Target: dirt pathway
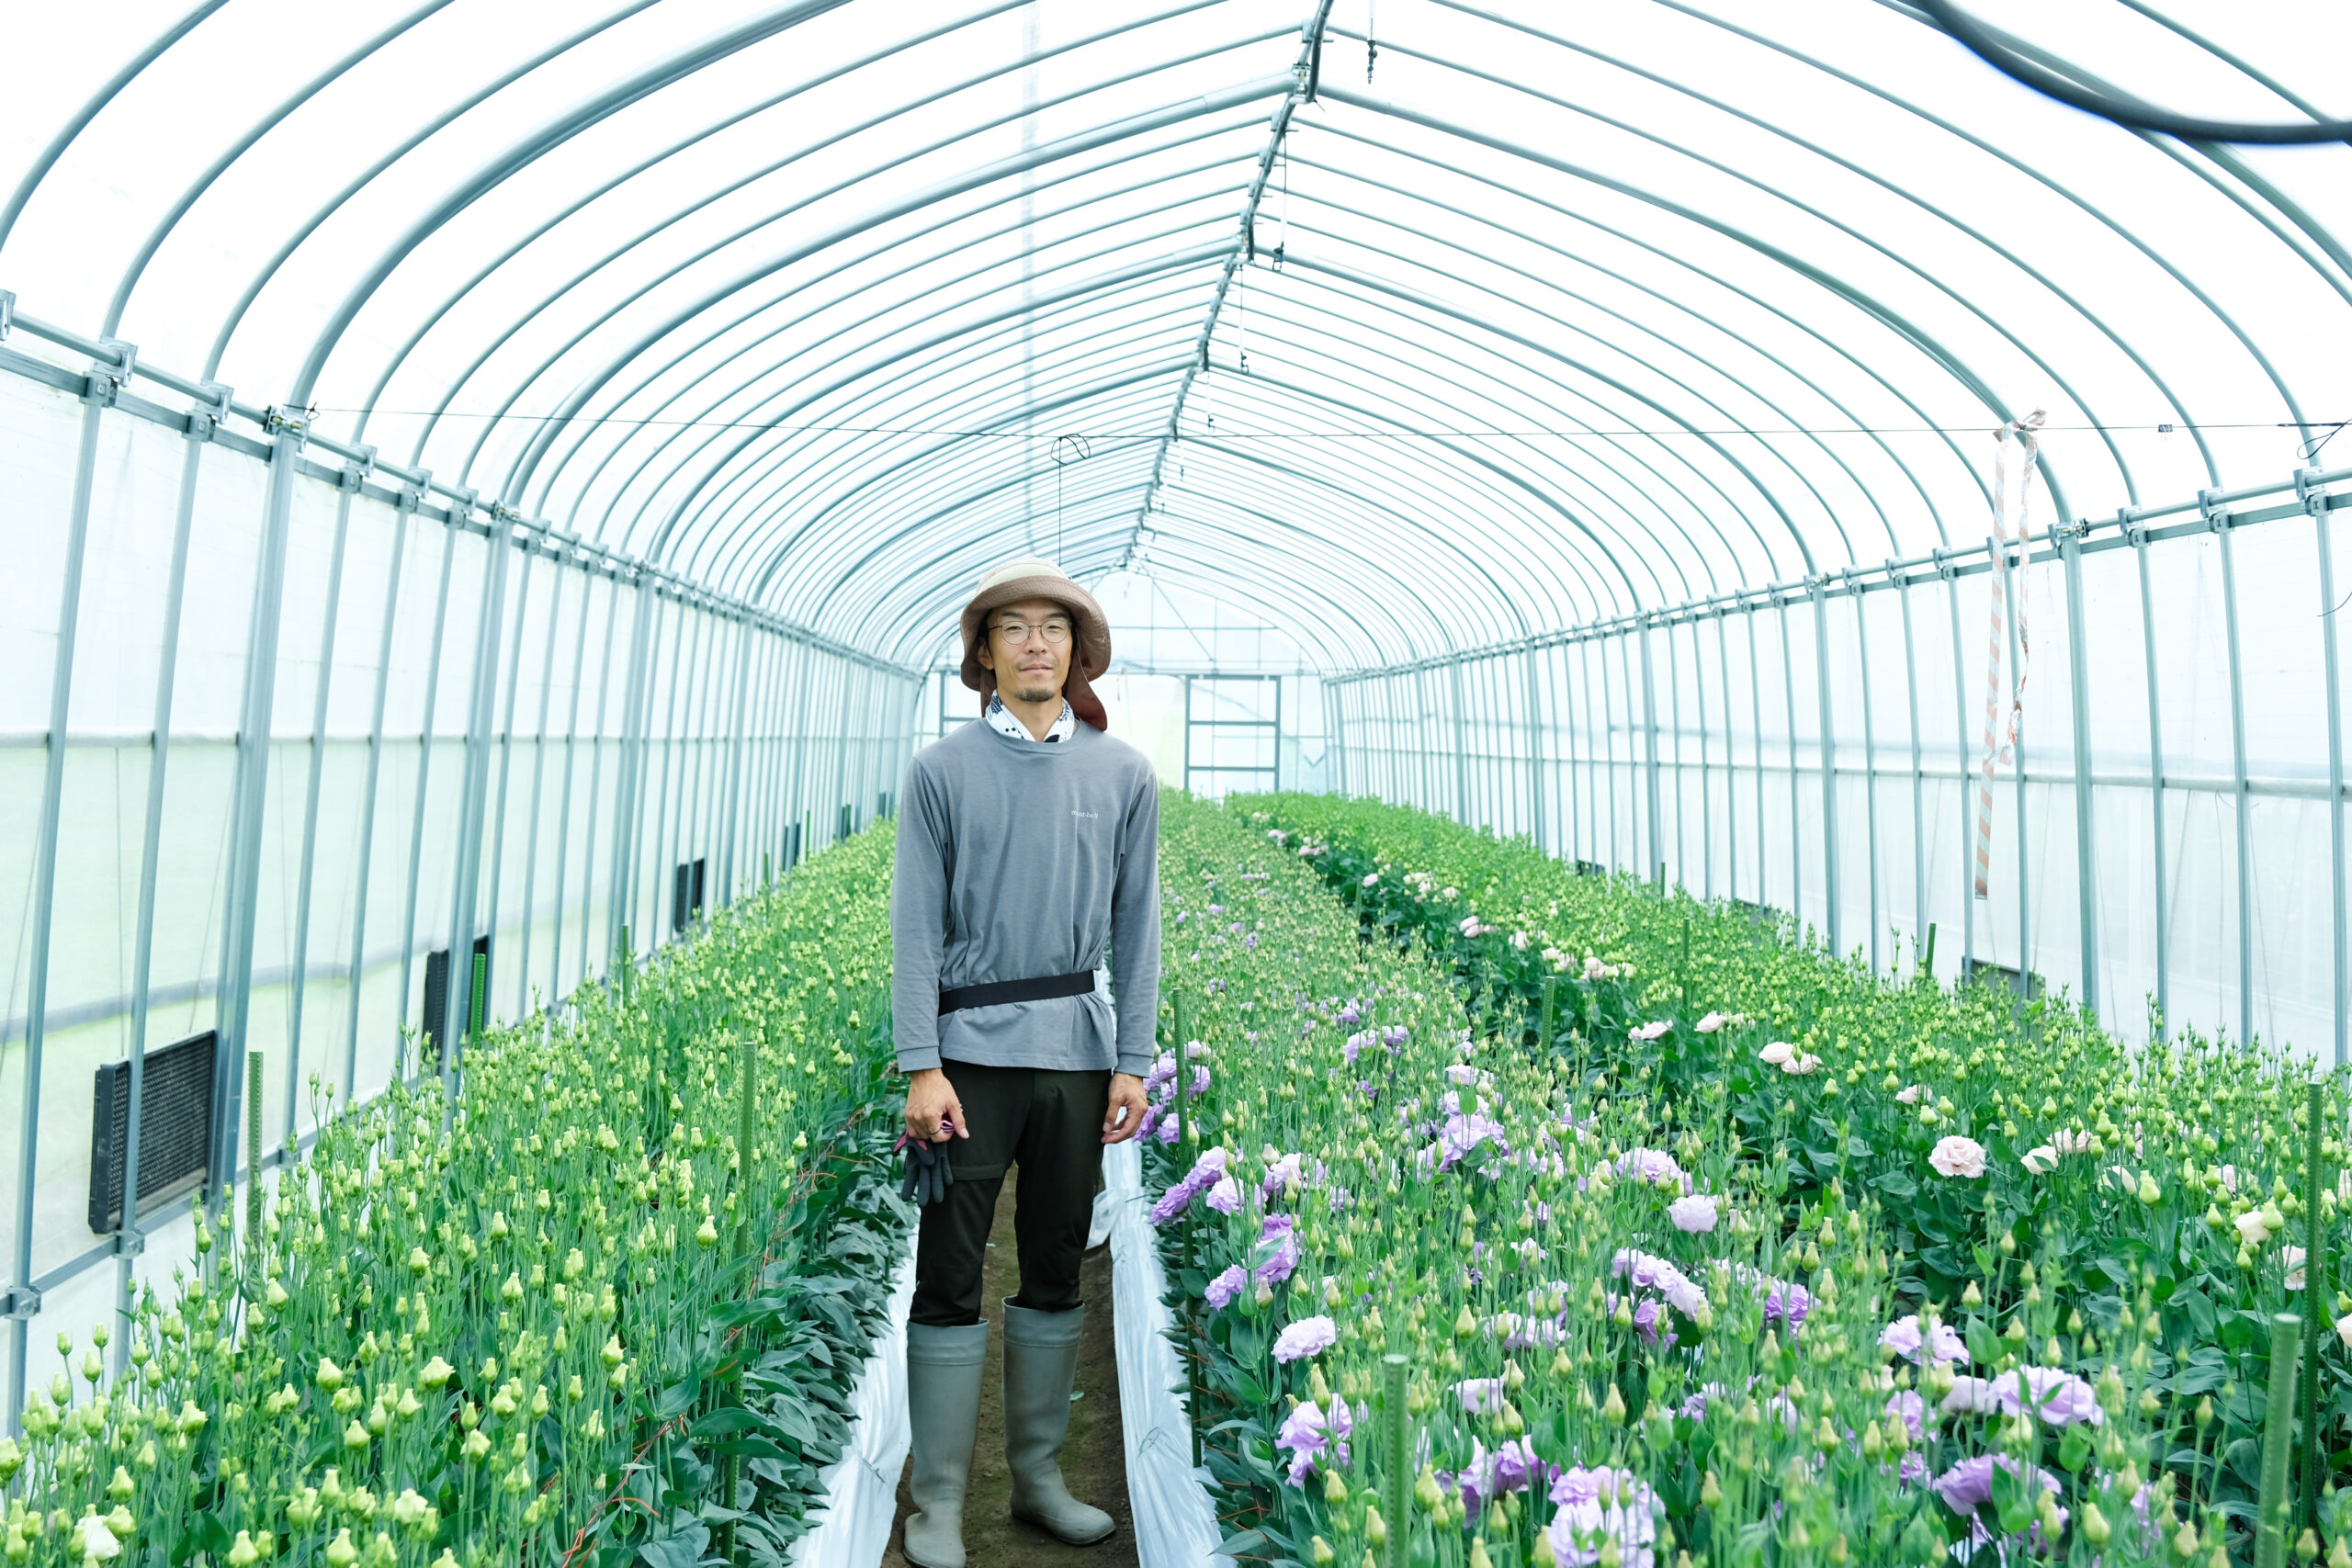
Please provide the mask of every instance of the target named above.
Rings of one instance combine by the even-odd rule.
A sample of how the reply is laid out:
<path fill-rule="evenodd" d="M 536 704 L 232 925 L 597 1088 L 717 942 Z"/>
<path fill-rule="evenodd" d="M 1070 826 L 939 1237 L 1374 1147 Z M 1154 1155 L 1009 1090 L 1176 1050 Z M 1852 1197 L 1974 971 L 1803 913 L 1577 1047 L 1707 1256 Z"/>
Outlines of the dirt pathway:
<path fill-rule="evenodd" d="M 1001 1299 L 1018 1292 L 1019 1277 L 1012 1224 L 1018 1170 L 1009 1174 L 997 1208 L 984 1279 L 983 1310 L 992 1326 L 984 1372 L 970 1490 L 964 1514 L 964 1536 L 969 1568 L 1132 1568 L 1136 1562 L 1125 1477 L 1112 1316 L 1112 1264 L 1107 1246 L 1086 1254 L 1081 1273 L 1087 1316 L 1075 1387 L 1083 1396 L 1073 1403 L 1062 1468 L 1073 1496 L 1112 1513 L 1118 1526 L 1112 1537 L 1091 1547 L 1074 1548 L 1009 1515 L 1010 1479 L 1004 1461 L 1001 1404 Z M 903 1524 L 911 1508 L 902 1472 L 891 1538 L 881 1560 L 883 1568 L 910 1568 L 900 1550 Z"/>

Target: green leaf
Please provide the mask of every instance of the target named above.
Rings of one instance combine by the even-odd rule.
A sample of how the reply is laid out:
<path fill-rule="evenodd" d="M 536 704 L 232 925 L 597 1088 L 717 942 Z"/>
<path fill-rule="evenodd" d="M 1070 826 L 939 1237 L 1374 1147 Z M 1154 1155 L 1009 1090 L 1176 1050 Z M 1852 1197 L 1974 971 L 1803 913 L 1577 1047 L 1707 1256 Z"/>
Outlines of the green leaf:
<path fill-rule="evenodd" d="M 1251 1529 L 1240 1531 L 1227 1537 L 1214 1549 L 1215 1554 L 1234 1557 L 1259 1551 L 1268 1544 L 1267 1538 L 1262 1531 Z"/>

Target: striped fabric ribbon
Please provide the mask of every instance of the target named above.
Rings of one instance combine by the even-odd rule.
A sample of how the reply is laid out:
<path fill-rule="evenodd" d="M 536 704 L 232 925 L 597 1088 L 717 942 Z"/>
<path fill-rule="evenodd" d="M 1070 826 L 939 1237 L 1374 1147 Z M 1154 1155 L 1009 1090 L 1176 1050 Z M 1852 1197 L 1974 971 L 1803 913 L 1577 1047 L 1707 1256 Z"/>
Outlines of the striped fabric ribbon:
<path fill-rule="evenodd" d="M 1992 531 L 1986 545 L 1995 569 L 1989 575 L 1989 621 L 1983 759 L 1978 791 L 1973 895 L 1979 899 L 1988 898 L 1995 780 L 1998 766 L 2017 766 L 2022 720 L 2022 701 L 2030 671 L 2030 646 L 2027 615 L 2027 581 L 2022 569 L 2030 535 L 2030 506 L 2040 429 L 2046 420 L 2045 411 L 2038 409 L 2023 420 L 2013 420 L 1993 431 L 1996 450 L 1994 473 Z M 2005 605 L 2011 571 L 2007 482 L 2007 459 L 2012 434 L 2022 451 L 2024 463 L 2018 491 L 2015 540 L 2018 549 L 2016 578 L 2018 659 L 2004 729 L 2001 710 Z"/>

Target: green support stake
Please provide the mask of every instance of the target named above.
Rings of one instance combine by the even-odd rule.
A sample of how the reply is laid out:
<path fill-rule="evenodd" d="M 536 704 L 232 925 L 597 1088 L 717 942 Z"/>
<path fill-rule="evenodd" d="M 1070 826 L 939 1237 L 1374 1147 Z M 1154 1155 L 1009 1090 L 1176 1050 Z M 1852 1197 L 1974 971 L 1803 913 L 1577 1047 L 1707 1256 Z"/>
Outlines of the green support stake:
<path fill-rule="evenodd" d="M 1390 1352 L 1383 1358 L 1384 1399 L 1382 1441 L 1385 1473 L 1382 1477 L 1381 1500 L 1387 1533 L 1384 1568 L 1407 1568 L 1409 1562 L 1411 1480 L 1408 1472 L 1412 1450 L 1409 1416 L 1407 1409 L 1409 1360 L 1404 1354 Z"/>
<path fill-rule="evenodd" d="M 1189 1157 L 1189 1064 L 1186 1046 L 1190 1030 L 1190 1003 L 1184 992 L 1177 991 L 1172 998 L 1176 1061 L 1174 1098 L 1177 1120 L 1177 1145 L 1180 1165 Z M 1203 1441 L 1197 1420 L 1196 1380 L 1193 1374 L 1194 1353 L 1188 1346 L 1186 1357 L 1186 1416 L 1191 1437 L 1193 1466 L 1197 1470 L 1203 1462 Z M 1189 1266 L 1192 1254 L 1192 1233 L 1188 1224 L 1182 1234 L 1182 1261 Z"/>
<path fill-rule="evenodd" d="M 2290 1313 L 2273 1315 L 2267 1410 L 2265 1429 L 2255 1568 L 2286 1568 L 2286 1547 L 2293 1501 L 2289 1490 L 2289 1471 L 2292 1449 L 2301 1319 Z"/>
<path fill-rule="evenodd" d="M 737 1197 L 736 1253 L 739 1258 L 745 1255 L 749 1248 L 748 1227 L 750 1223 L 752 1156 L 756 1112 L 756 1085 L 755 1069 L 757 1052 L 755 1037 L 747 1032 L 741 1039 L 740 1051 L 739 1089 L 740 1108 L 735 1186 Z"/>
<path fill-rule="evenodd" d="M 1543 981 L 1541 1006 L 1541 1026 L 1538 1044 L 1540 1052 L 1548 1055 L 1552 1050 L 1555 1033 L 1556 1004 L 1556 976 L 1547 975 Z"/>
<path fill-rule="evenodd" d="M 621 1002 L 625 1008 L 629 1001 L 629 981 L 630 961 L 633 954 L 633 943 L 629 926 L 624 922 L 620 928 L 615 964 L 618 978 Z"/>
<path fill-rule="evenodd" d="M 263 1054 L 257 1050 L 248 1051 L 247 1122 L 248 1180 L 243 1254 L 252 1271 L 251 1277 L 256 1289 L 259 1284 L 259 1258 L 257 1250 L 262 1204 L 262 1146 Z"/>
<path fill-rule="evenodd" d="M 469 1000 L 469 1039 L 479 1036 L 484 1027 L 485 1020 L 487 980 L 487 954 L 478 953 L 473 954 L 471 986 Z"/>
<path fill-rule="evenodd" d="M 774 884 L 773 864 L 773 852 L 763 851 L 763 887 L 772 887 Z"/>
<path fill-rule="evenodd" d="M 2318 1461 L 2316 1399 L 2319 1378 L 2319 1326 L 2326 1318 L 2327 1294 L 2325 1234 L 2321 1220 L 2323 1193 L 2328 1190 L 2322 1160 L 2324 1084 L 2315 1078 L 2308 1086 L 2305 1299 L 2303 1319 L 2299 1504 L 2296 1516 L 2301 1528 L 2314 1528 L 2321 1477 Z"/>
<path fill-rule="evenodd" d="M 1932 980 L 1933 976 L 1937 928 L 1935 922 L 1929 922 L 1920 972 Z"/>

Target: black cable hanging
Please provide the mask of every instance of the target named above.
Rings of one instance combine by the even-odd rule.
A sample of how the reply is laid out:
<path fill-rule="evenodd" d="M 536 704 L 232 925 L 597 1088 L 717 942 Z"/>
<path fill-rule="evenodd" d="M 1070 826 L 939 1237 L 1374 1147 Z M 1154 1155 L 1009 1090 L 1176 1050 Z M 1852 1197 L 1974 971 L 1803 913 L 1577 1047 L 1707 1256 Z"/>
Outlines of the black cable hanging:
<path fill-rule="evenodd" d="M 2271 124 L 2214 120 L 2177 114 L 2130 96 L 2094 91 L 2030 60 L 2000 41 L 1984 25 L 1950 0 L 1916 0 L 1916 4 L 1939 28 L 1996 69 L 2044 96 L 2126 127 L 2191 141 L 2273 145 L 2298 145 L 2352 141 L 2352 120 Z"/>

